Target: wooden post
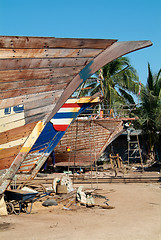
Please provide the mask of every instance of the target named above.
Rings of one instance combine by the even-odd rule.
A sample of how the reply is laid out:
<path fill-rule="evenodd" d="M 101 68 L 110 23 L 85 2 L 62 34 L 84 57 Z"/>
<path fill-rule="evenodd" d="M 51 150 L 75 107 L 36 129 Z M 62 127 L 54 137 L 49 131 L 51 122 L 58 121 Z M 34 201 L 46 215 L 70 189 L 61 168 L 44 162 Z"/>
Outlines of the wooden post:
<path fill-rule="evenodd" d="M 97 188 L 98 190 L 98 179 L 97 172 L 98 174 L 97 168 L 97 164 L 96 153 L 96 149 L 95 138 L 93 134 L 94 147 L 95 161 L 96 175 Z M 91 123 L 92 123 L 92 131 L 94 135 L 93 121 L 93 119 Z"/>
<path fill-rule="evenodd" d="M 143 162 L 141 152 L 139 140 L 139 138 L 137 134 L 137 139 L 139 152 L 141 163 L 142 169 L 144 172 Z"/>
<path fill-rule="evenodd" d="M 118 168 L 121 168 L 121 163 L 120 159 L 119 154 L 115 155 L 117 156 L 117 160 Z"/>
<path fill-rule="evenodd" d="M 89 121 L 90 126 L 89 127 L 89 136 L 90 150 L 90 159 L 91 173 L 91 188 L 93 188 L 92 175 L 92 167 L 91 154 L 92 149 L 91 144 L 91 121 Z"/>
<path fill-rule="evenodd" d="M 110 161 L 112 169 L 114 169 L 114 167 L 112 157 L 110 153 L 109 158 L 110 156 Z"/>
<path fill-rule="evenodd" d="M 74 157 L 74 162 L 73 175 L 73 187 L 74 185 L 74 178 L 75 166 L 76 152 L 77 144 L 78 130 L 78 118 L 76 121 L 76 135 L 75 144 Z"/>

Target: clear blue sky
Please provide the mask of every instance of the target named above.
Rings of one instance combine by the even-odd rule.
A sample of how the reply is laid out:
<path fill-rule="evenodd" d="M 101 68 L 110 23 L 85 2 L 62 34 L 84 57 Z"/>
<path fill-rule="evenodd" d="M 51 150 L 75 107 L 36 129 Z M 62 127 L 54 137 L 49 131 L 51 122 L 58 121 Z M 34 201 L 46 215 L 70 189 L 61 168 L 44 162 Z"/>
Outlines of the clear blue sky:
<path fill-rule="evenodd" d="M 153 46 L 130 54 L 128 56 L 139 75 L 140 81 L 145 84 L 147 79 L 147 64 L 150 63 L 153 74 L 154 73 L 158 72 L 161 67 L 161 0 L 136 0 L 132 1 L 128 0 L 117 0 L 113 1 L 107 0 L 67 0 L 45 0 L 0 0 L 0 35 L 23 36 L 46 36 L 71 38 L 94 38 L 117 39 L 120 41 L 139 40 L 150 40 L 153 42 Z"/>

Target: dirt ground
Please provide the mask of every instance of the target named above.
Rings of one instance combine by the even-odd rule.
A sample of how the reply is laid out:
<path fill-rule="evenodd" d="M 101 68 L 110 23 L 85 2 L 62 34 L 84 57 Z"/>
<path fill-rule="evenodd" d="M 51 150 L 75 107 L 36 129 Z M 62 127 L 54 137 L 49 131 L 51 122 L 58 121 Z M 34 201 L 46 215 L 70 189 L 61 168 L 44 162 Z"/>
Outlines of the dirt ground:
<path fill-rule="evenodd" d="M 114 209 L 102 209 L 98 207 L 91 208 L 81 207 L 76 207 L 72 210 L 66 210 L 62 209 L 63 205 L 48 207 L 41 207 L 39 202 L 35 204 L 31 214 L 22 213 L 19 215 L 14 215 L 0 217 L 0 239 L 9 240 L 9 239 L 16 240 L 20 239 L 31 240 L 69 239 L 86 240 L 92 239 L 99 240 L 145 240 L 161 240 L 161 184 L 149 184 L 145 183 L 133 184 L 123 184 L 100 184 L 99 186 L 98 192 L 107 196 L 109 200 L 109 205 L 114 206 Z"/>

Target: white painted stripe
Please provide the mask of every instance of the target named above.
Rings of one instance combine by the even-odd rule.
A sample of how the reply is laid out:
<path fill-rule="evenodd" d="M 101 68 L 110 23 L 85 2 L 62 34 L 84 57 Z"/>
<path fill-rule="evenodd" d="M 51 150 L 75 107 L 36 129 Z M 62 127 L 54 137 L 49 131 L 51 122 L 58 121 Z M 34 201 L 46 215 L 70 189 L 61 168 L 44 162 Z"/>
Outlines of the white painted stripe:
<path fill-rule="evenodd" d="M 68 103 L 77 103 L 79 99 L 75 98 L 76 99 L 72 98 L 74 99 L 68 99 L 65 103 L 65 104 Z"/>
<path fill-rule="evenodd" d="M 65 108 L 62 107 L 58 112 L 58 113 L 67 112 L 78 112 L 80 109 L 80 107 L 71 108 L 67 108 L 63 107 Z"/>
<path fill-rule="evenodd" d="M 22 119 L 22 120 L 10 123 L 4 124 L 0 126 L 0 133 L 6 131 L 17 128 L 18 127 L 24 126 L 25 124 L 25 119 Z"/>
<path fill-rule="evenodd" d="M 3 118 L 4 117 L 8 117 L 9 115 L 13 115 L 18 114 L 23 112 L 24 114 L 24 109 L 20 111 L 22 112 L 17 112 L 15 111 L 13 106 L 11 107 L 9 107 L 9 113 L 5 113 L 6 108 L 2 109 L 0 109 L 0 117 Z M 23 105 L 16 105 L 18 106 L 14 106 L 17 107 L 23 107 Z"/>
<path fill-rule="evenodd" d="M 24 143 L 27 138 L 28 137 L 26 137 L 16 140 L 3 144 L 0 145 L 0 149 L 8 148 L 20 145 L 24 144 Z"/>
<path fill-rule="evenodd" d="M 17 121 L 23 119 L 24 119 L 24 112 L 20 112 L 22 113 L 13 114 L 5 115 L 5 117 L 1 118 L 0 119 L 0 126 L 3 124 L 5 124 Z"/>
<path fill-rule="evenodd" d="M 74 118 L 65 118 L 63 119 L 51 119 L 50 122 L 54 125 L 69 125 L 73 119 Z"/>

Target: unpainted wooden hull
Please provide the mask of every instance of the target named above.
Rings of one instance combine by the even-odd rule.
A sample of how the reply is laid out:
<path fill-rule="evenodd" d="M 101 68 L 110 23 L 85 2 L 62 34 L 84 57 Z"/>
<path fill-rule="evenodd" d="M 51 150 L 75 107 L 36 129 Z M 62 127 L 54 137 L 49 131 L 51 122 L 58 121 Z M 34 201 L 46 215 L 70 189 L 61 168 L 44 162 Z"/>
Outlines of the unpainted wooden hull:
<path fill-rule="evenodd" d="M 108 119 L 97 119 L 93 120 L 91 119 L 85 120 L 79 119 L 72 123 L 70 127 L 57 145 L 54 150 L 55 154 L 55 160 L 56 166 L 72 166 L 70 167 L 79 166 L 89 166 L 99 159 L 99 158 L 109 144 L 124 131 L 123 121 L 118 119 L 106 118 Z M 65 151 L 67 146 L 72 150 L 69 152 Z"/>
<path fill-rule="evenodd" d="M 115 40 L 91 39 L 65 39 L 45 37 L 28 37 L 6 36 L 0 36 L 0 127 L 0 193 L 4 191 L 17 172 L 20 166 L 25 159 L 43 130 L 47 124 L 77 88 L 81 83 L 106 64 L 119 57 L 130 52 L 150 46 L 153 44 L 149 41 L 118 42 Z"/>

